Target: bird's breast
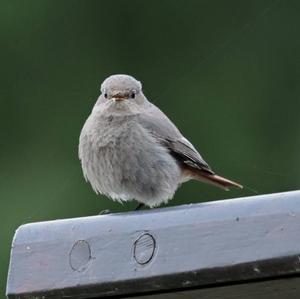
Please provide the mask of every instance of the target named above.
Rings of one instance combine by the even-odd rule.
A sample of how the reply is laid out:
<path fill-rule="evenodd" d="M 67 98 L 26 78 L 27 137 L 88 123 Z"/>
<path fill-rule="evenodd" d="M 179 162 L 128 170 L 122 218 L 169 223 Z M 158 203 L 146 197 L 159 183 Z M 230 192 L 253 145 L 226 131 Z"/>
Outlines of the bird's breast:
<path fill-rule="evenodd" d="M 164 198 L 172 195 L 175 191 L 180 180 L 181 171 L 175 159 L 169 154 L 168 150 L 157 141 L 148 130 L 141 126 L 135 118 L 129 118 L 127 119 L 108 119 L 104 121 L 97 120 L 93 125 L 87 124 L 84 129 L 81 136 L 79 149 L 85 177 L 89 180 L 96 191 L 107 195 L 113 198 L 120 198 L 124 200 L 135 198 L 155 198 L 163 196 Z"/>

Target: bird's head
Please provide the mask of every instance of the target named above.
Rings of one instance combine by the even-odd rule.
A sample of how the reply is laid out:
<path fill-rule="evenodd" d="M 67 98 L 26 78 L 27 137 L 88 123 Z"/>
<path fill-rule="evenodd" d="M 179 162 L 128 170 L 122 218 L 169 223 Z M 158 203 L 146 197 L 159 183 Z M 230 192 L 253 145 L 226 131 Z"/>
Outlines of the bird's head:
<path fill-rule="evenodd" d="M 104 80 L 101 86 L 101 95 L 104 99 L 103 100 L 111 101 L 116 102 L 130 101 L 134 102 L 138 100 L 138 99 L 142 94 L 142 87 L 141 83 L 131 76 L 127 75 L 121 75 L 113 75 Z"/>

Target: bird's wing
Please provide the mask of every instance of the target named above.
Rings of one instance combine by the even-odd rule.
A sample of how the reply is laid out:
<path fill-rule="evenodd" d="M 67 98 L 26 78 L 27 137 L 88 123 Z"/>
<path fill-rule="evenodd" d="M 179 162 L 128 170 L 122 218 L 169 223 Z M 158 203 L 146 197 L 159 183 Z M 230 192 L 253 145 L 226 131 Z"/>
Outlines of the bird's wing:
<path fill-rule="evenodd" d="M 150 104 L 144 112 L 139 115 L 139 123 L 151 133 L 162 145 L 166 147 L 175 158 L 190 167 L 204 171 L 210 174 L 214 174 L 210 167 L 204 160 L 198 152 L 194 147 L 187 139 L 183 137 L 179 130 L 177 128 L 161 110 L 154 105 Z"/>

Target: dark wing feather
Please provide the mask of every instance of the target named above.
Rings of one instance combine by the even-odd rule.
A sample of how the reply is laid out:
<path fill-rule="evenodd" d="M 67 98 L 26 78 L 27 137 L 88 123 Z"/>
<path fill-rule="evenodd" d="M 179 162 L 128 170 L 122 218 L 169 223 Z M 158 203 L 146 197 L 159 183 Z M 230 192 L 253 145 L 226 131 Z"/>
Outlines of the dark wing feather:
<path fill-rule="evenodd" d="M 171 154 L 178 160 L 181 161 L 188 166 L 194 168 L 207 172 L 211 174 L 214 174 L 210 167 L 200 155 L 197 151 L 192 148 L 186 143 L 184 141 L 186 140 L 166 140 L 165 142 L 165 146 L 169 149 Z"/>
<path fill-rule="evenodd" d="M 179 130 L 160 109 L 150 103 L 146 110 L 138 116 L 139 122 L 142 126 L 148 130 L 157 140 L 169 150 L 171 155 L 179 161 L 185 164 L 189 167 L 196 169 L 201 170 L 210 174 L 215 174 L 193 146 L 187 139 L 183 137 Z"/>

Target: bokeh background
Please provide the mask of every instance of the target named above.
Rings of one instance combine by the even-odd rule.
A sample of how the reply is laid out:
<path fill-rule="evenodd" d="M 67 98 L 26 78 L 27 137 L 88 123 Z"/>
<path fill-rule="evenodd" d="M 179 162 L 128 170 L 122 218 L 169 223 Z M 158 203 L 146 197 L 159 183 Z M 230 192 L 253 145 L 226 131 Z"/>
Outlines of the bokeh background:
<path fill-rule="evenodd" d="M 100 83 L 109 75 L 117 73 L 131 74 L 143 82 L 145 94 L 168 115 L 194 144 L 217 172 L 247 185 L 244 190 L 227 192 L 198 183 L 191 182 L 183 185 L 169 204 L 173 205 L 300 189 L 300 5 L 300 1 L 260 0 L 245 1 L 233 0 L 189 0 L 115 1 L 2 0 L 0 4 L 0 54 L 1 59 L 0 86 L 1 107 L 0 112 L 0 205 L 0 270 L 0 297 L 4 297 L 10 247 L 15 230 L 19 225 L 29 222 L 93 215 L 104 209 L 115 211 L 132 210 L 136 203 L 121 205 L 95 195 L 83 178 L 77 155 L 78 138 L 82 126 L 99 94 Z"/>

